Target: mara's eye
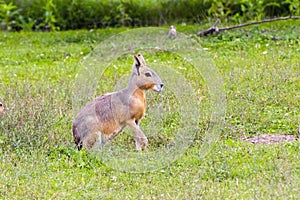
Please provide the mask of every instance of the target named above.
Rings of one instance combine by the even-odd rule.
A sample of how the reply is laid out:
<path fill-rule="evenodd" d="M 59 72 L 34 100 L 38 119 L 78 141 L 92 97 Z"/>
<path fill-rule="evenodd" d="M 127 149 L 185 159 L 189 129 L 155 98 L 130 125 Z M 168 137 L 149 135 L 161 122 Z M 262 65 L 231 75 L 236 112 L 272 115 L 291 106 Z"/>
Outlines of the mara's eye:
<path fill-rule="evenodd" d="M 151 77 L 151 73 L 147 72 L 145 74 L 146 77 Z"/>
<path fill-rule="evenodd" d="M 4 104 L 0 103 L 0 107 L 4 106 L 2 105 Z"/>

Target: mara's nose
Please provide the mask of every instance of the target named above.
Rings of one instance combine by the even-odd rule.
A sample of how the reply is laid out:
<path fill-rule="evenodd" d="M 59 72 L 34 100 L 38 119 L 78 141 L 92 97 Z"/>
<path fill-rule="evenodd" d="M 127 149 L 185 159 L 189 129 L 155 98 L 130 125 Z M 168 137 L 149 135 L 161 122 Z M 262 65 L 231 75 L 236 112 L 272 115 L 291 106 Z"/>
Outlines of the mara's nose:
<path fill-rule="evenodd" d="M 164 84 L 160 84 L 161 88 L 163 88 Z"/>

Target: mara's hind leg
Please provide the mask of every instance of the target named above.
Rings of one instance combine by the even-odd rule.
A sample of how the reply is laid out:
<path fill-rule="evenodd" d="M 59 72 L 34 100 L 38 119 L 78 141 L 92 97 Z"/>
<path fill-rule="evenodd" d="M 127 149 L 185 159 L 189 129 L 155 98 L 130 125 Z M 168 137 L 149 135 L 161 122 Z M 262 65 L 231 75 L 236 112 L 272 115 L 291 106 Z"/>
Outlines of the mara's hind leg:
<path fill-rule="evenodd" d="M 107 137 L 104 136 L 106 135 L 104 135 L 99 131 L 95 133 L 98 135 L 98 136 L 92 147 L 92 149 L 98 151 L 102 150 L 104 146 L 107 142 L 108 141 Z"/>
<path fill-rule="evenodd" d="M 87 149 L 94 149 L 102 143 L 102 139 L 101 134 L 102 136 L 101 132 L 97 131 L 96 131 L 89 133 L 83 140 L 83 147 Z"/>

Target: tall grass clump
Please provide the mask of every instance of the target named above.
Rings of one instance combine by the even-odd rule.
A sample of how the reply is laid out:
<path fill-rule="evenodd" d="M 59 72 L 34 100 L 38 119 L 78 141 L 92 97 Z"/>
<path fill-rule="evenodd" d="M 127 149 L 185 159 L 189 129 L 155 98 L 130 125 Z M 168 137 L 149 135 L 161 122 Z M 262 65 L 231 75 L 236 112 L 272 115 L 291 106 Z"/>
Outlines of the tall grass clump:
<path fill-rule="evenodd" d="M 68 125 L 72 117 L 70 113 L 68 86 L 65 83 L 63 87 L 58 88 L 46 83 L 37 83 L 26 81 L 19 82 L 11 83 L 5 87 L 6 91 L 5 98 L 6 105 L 8 109 L 7 113 L 1 120 L 2 125 L 0 126 L 1 130 L 0 140 L 1 144 L 0 151 L 18 151 L 24 149 L 31 149 L 48 148 L 51 142 L 51 146 L 56 145 L 68 138 L 70 129 Z"/>

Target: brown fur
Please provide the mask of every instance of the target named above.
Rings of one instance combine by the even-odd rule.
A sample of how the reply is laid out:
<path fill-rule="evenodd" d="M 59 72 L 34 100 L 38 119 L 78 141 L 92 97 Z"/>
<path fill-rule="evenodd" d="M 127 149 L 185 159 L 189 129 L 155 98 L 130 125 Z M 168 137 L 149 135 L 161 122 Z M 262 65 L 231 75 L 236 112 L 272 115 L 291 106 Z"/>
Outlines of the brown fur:
<path fill-rule="evenodd" d="M 149 90 L 151 89 L 160 92 L 163 86 L 162 82 L 155 72 L 146 66 L 145 60 L 141 54 L 134 56 L 134 62 L 130 79 L 127 87 L 120 91 L 103 95 L 90 102 L 84 107 L 82 109 L 75 118 L 73 124 L 72 128 L 74 140 L 79 150 L 83 147 L 88 149 L 93 148 L 101 149 L 104 144 L 118 135 L 122 131 L 125 126 L 129 126 L 133 130 L 137 150 L 145 149 L 148 141 L 145 135 L 139 127 L 139 123 L 146 111 L 146 105 L 145 90 Z"/>
<path fill-rule="evenodd" d="M 133 99 L 130 103 L 129 108 L 131 113 L 130 114 L 131 118 L 136 120 L 140 120 L 144 115 L 146 110 L 146 100 L 145 95 L 143 90 L 139 89 L 137 89 L 133 94 Z"/>

